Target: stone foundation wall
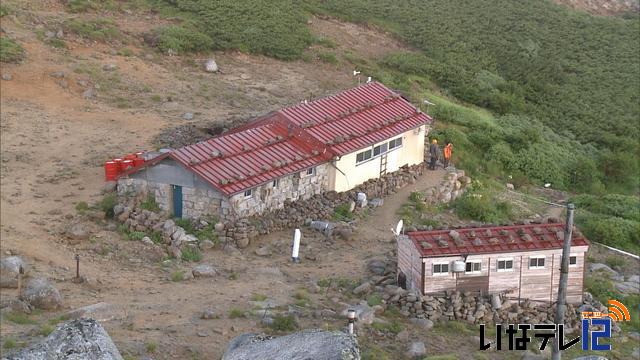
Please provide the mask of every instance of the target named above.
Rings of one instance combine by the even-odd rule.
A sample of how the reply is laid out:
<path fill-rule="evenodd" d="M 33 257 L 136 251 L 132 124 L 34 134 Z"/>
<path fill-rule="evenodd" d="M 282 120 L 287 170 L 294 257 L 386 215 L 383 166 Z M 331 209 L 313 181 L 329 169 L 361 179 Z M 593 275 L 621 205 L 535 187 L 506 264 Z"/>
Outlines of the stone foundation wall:
<path fill-rule="evenodd" d="M 328 164 L 322 164 L 315 167 L 313 175 L 306 175 L 306 171 L 289 175 L 281 178 L 277 180 L 277 186 L 274 187 L 273 181 L 264 184 L 253 189 L 253 195 L 249 198 L 245 198 L 244 192 L 234 195 L 229 199 L 232 209 L 232 213 L 228 214 L 223 214 L 223 219 L 230 220 L 243 218 L 283 208 L 287 202 L 294 202 L 300 200 L 306 200 L 315 195 L 320 194 L 327 188 L 328 176 Z"/>
<path fill-rule="evenodd" d="M 349 191 L 340 193 L 332 192 L 319 192 L 310 196 L 305 200 L 293 201 L 285 200 L 283 208 L 265 212 L 258 216 L 254 216 L 224 223 L 224 230 L 218 234 L 220 240 L 224 243 L 231 243 L 240 248 L 246 247 L 252 239 L 270 232 L 304 225 L 312 220 L 323 220 L 330 219 L 333 215 L 335 207 L 352 202 L 356 203 L 358 192 L 366 193 L 368 199 L 381 198 L 394 193 L 403 187 L 416 181 L 417 177 L 425 171 L 424 163 L 409 167 L 404 167 L 393 173 L 389 173 L 378 179 L 372 179 Z M 361 207 L 356 207 L 354 212 L 363 211 Z"/>

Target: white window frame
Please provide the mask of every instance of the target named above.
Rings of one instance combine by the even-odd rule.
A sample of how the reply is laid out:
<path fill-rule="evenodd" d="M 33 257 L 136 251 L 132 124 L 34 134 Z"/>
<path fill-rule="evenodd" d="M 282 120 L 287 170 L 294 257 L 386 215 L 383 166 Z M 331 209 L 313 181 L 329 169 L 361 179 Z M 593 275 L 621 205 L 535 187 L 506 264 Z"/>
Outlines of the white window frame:
<path fill-rule="evenodd" d="M 546 266 L 546 256 L 530 256 L 529 259 L 529 269 L 544 269 Z M 531 261 L 532 259 L 537 259 L 535 260 L 543 259 L 544 261 L 544 265 L 542 266 L 538 266 L 540 265 L 533 266 L 531 265 Z M 538 264 L 538 261 L 536 261 L 536 264 Z"/>
<path fill-rule="evenodd" d="M 305 177 L 307 176 L 311 176 L 315 175 L 316 171 L 316 169 L 315 167 L 311 167 L 311 168 L 306 169 L 305 173 Z"/>
<path fill-rule="evenodd" d="M 569 267 L 577 267 L 577 261 L 578 256 L 575 254 L 570 254 L 569 261 Z M 576 262 L 576 263 L 572 264 L 571 263 L 571 258 L 575 258 Z"/>
<path fill-rule="evenodd" d="M 254 189 L 252 188 L 251 188 L 244 191 L 244 198 L 247 199 L 252 198 L 254 193 Z"/>
<path fill-rule="evenodd" d="M 432 276 L 446 276 L 449 274 L 450 270 L 450 266 L 449 262 L 438 262 L 432 264 Z M 447 272 L 435 272 L 435 266 L 437 265 L 446 265 L 447 267 Z"/>
<path fill-rule="evenodd" d="M 465 274 L 478 274 L 482 272 L 482 260 L 472 260 L 470 261 L 466 261 L 465 264 Z M 471 271 L 467 271 L 467 264 L 472 264 L 471 269 Z M 475 264 L 479 264 L 479 268 L 478 270 L 474 270 L 475 266 Z"/>
<path fill-rule="evenodd" d="M 496 271 L 499 272 L 505 272 L 514 271 L 514 258 L 498 258 L 496 264 Z M 500 269 L 499 266 L 499 262 L 500 262 L 503 261 L 505 262 L 505 267 L 504 269 Z M 506 267 L 506 263 L 507 261 L 511 261 L 511 267 L 509 268 Z"/>
<path fill-rule="evenodd" d="M 373 157 L 381 156 L 382 155 L 388 152 L 388 143 L 386 142 L 379 145 L 373 147 L 373 151 L 372 153 Z M 377 154 L 376 153 L 376 149 L 379 149 L 380 152 Z"/>
<path fill-rule="evenodd" d="M 395 139 L 390 140 L 388 144 L 388 150 L 386 151 L 391 151 L 395 149 L 399 148 L 403 146 L 403 140 L 402 136 Z M 395 143 L 399 141 L 399 145 Z M 393 142 L 394 146 L 392 147 L 391 145 Z"/>
<path fill-rule="evenodd" d="M 362 151 L 356 154 L 356 165 L 358 165 L 366 162 L 372 159 L 373 159 L 373 150 L 374 149 L 370 148 L 369 149 Z M 363 155 L 363 159 L 359 161 L 358 160 L 358 156 L 362 154 Z M 369 153 L 369 157 L 365 158 L 365 156 L 364 154 L 368 152 Z"/>

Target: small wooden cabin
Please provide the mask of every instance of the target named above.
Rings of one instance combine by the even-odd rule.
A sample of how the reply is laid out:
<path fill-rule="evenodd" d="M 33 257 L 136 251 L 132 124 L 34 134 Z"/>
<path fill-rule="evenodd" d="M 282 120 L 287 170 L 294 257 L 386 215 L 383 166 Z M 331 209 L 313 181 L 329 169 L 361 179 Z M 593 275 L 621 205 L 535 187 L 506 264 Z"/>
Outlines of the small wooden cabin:
<path fill-rule="evenodd" d="M 465 228 L 450 230 L 418 231 L 399 236 L 397 240 L 398 252 L 398 283 L 407 289 L 419 289 L 423 295 L 443 293 L 448 290 L 471 291 L 483 294 L 505 293 L 510 298 L 546 302 L 556 302 L 557 296 L 565 225 L 561 223 L 535 224 L 493 227 Z M 582 303 L 585 256 L 590 244 L 578 230 L 574 229 L 572 238 L 567 295 L 567 302 L 573 304 Z"/>

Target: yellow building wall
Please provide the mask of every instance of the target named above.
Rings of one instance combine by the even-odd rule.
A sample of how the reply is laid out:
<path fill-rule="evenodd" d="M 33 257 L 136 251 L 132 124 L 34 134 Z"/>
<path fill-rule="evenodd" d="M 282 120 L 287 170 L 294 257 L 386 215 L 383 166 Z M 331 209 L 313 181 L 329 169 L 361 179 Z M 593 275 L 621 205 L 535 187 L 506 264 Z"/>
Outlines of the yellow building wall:
<path fill-rule="evenodd" d="M 373 178 L 379 178 L 381 166 L 381 156 L 375 157 L 360 164 L 356 164 L 356 155 L 361 152 L 402 136 L 402 146 L 387 152 L 387 174 L 396 171 L 402 166 L 418 164 L 424 161 L 424 138 L 428 129 L 426 125 L 423 125 L 418 128 L 410 130 L 400 135 L 388 138 L 386 140 L 342 156 L 339 160 L 332 163 L 329 169 L 329 190 L 334 190 L 338 192 L 346 191 Z"/>

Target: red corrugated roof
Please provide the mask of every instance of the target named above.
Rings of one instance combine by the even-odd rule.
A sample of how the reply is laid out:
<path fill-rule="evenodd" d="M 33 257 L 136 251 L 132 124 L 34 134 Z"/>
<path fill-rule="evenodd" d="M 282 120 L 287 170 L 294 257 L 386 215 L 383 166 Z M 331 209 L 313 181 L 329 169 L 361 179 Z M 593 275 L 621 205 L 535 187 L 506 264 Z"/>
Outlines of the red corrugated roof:
<path fill-rule="evenodd" d="M 560 223 L 553 223 L 549 224 L 538 224 L 454 229 L 459 235 L 459 242 L 449 235 L 452 230 L 417 231 L 407 234 L 423 257 L 428 257 L 498 253 L 559 249 L 563 247 L 564 231 L 565 224 Z M 584 246 L 589 244 L 580 232 L 574 229 L 572 236 L 572 246 Z M 445 240 L 447 246 L 442 246 Z"/>
<path fill-rule="evenodd" d="M 372 82 L 330 97 L 290 107 L 264 116 L 244 125 L 231 130 L 220 136 L 175 150 L 137 168 L 129 170 L 124 174 L 129 174 L 147 166 L 152 165 L 167 157 L 171 157 L 228 196 L 267 182 L 279 177 L 306 169 L 328 161 L 338 155 L 346 154 L 395 136 L 433 120 L 421 112 L 398 94 L 393 92 L 380 83 Z"/>
<path fill-rule="evenodd" d="M 430 117 L 420 111 L 409 102 L 396 93 L 377 82 L 371 82 L 326 98 L 285 108 L 280 111 L 286 118 L 309 133 L 309 134 L 328 146 L 338 155 L 343 155 L 387 139 L 432 121 Z"/>
<path fill-rule="evenodd" d="M 177 161 L 226 194 L 230 195 L 262 184 L 282 176 L 300 171 L 327 161 L 333 157 L 332 153 L 323 145 L 312 139 L 295 127 L 291 127 L 279 114 L 273 114 L 268 118 L 262 119 L 260 123 L 241 131 L 228 133 L 208 140 L 172 151 L 169 156 Z"/>

